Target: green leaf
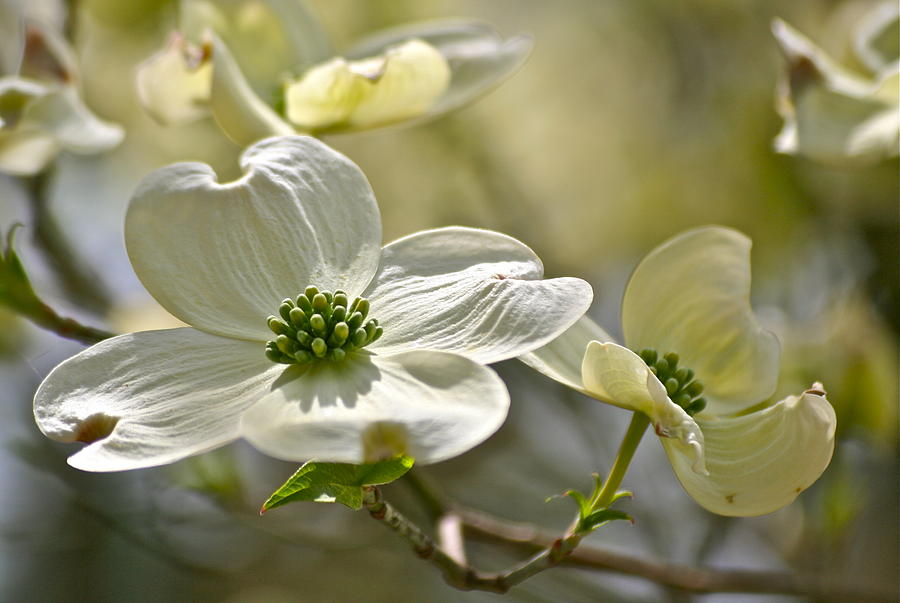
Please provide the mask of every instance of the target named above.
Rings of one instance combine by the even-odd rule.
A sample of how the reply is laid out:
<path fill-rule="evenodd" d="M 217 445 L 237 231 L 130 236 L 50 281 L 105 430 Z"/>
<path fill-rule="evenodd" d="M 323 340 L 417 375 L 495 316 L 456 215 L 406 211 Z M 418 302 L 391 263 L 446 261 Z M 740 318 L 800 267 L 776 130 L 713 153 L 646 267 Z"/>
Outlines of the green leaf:
<path fill-rule="evenodd" d="M 630 491 L 617 491 L 611 500 L 610 505 L 614 504 L 617 501 L 623 498 L 633 498 L 633 493 Z"/>
<path fill-rule="evenodd" d="M 410 470 L 415 460 L 408 456 L 400 456 L 389 460 L 368 464 L 357 465 L 340 463 L 323 463 L 310 461 L 301 466 L 290 478 L 269 497 L 260 510 L 261 514 L 271 509 L 288 503 L 304 501 L 321 502 L 337 502 L 357 511 L 362 507 L 364 486 L 385 484 L 394 481 Z"/>
<path fill-rule="evenodd" d="M 41 304 L 33 289 L 23 265 L 14 247 L 17 228 L 23 227 L 21 223 L 16 223 L 7 231 L 5 247 L 0 252 L 0 303 L 20 312 L 27 313 Z"/>
<path fill-rule="evenodd" d="M 564 493 L 564 496 L 567 496 L 575 500 L 578 505 L 582 516 L 589 511 L 590 505 L 589 501 L 580 491 L 574 490 L 569 490 Z"/>
<path fill-rule="evenodd" d="M 613 509 L 608 508 L 598 510 L 583 518 L 580 522 L 579 531 L 590 532 L 602 526 L 611 521 L 618 520 L 626 520 L 633 523 L 633 518 L 625 512 Z"/>

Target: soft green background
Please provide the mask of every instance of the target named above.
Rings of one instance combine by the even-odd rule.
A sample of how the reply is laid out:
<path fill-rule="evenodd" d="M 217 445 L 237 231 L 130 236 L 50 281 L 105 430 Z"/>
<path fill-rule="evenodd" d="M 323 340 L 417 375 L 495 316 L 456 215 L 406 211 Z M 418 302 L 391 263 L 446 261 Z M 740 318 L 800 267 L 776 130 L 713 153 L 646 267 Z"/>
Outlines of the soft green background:
<path fill-rule="evenodd" d="M 795 504 L 765 518 L 729 520 L 707 514 L 682 492 L 654 438 L 644 441 L 625 483 L 638 496 L 626 506 L 638 518 L 637 526 L 611 524 L 587 541 L 686 564 L 796 569 L 897 593 L 897 505 L 898 162 L 845 171 L 773 153 L 770 145 L 781 124 L 772 106 L 780 61 L 768 23 L 780 15 L 840 57 L 847 52 L 846 28 L 871 2 L 601 0 L 321 0 L 312 3 L 340 50 L 366 32 L 415 20 L 455 16 L 484 18 L 506 35 L 529 31 L 535 38 L 535 51 L 522 71 L 481 101 L 431 124 L 327 140 L 363 167 L 381 204 L 386 241 L 422 228 L 458 224 L 498 229 L 525 241 L 543 258 L 548 276 L 578 275 L 592 282 L 597 297 L 591 313 L 615 335 L 619 302 L 629 272 L 644 253 L 666 238 L 696 224 L 718 223 L 738 228 L 754 239 L 754 307 L 783 341 L 785 365 L 779 396 L 797 392 L 819 378 L 838 412 L 840 445 L 825 476 Z M 240 444 L 165 468 L 110 475 L 79 473 L 64 463 L 72 449 L 41 438 L 30 416 L 30 395 L 51 367 L 80 348 L 0 313 L 0 601 L 490 601 L 496 596 L 450 590 L 394 536 L 362 514 L 332 505 L 293 505 L 256 517 L 255 509 L 297 467 L 268 459 Z M 120 228 L 127 199 L 142 174 L 178 159 L 209 161 L 224 179 L 236 175 L 238 151 L 207 121 L 180 128 L 160 128 L 137 108 L 131 80 L 133 67 L 163 43 L 170 8 L 159 3 L 82 0 L 76 26 L 88 101 L 99 114 L 126 126 L 129 138 L 117 151 L 98 159 L 63 157 L 53 189 L 53 208 L 84 257 L 119 301 L 111 328 L 137 328 L 135 319 L 155 316 L 126 259 Z M 497 514 L 562 530 L 575 510 L 568 501 L 544 502 L 545 496 L 590 484 L 590 472 L 606 470 L 628 418 L 623 412 L 561 389 L 517 362 L 498 365 L 514 399 L 510 419 L 496 436 L 468 455 L 427 469 L 454 498 Z M 689 600 L 643 581 L 604 573 L 558 568 L 531 580 L 507 596 L 514 601 L 626 601 Z M 25 231 L 20 239 L 38 286 L 55 306 L 77 314 L 56 288 Z M 18 182 L 0 176 L 0 219 L 30 222 Z M 471 556 L 486 569 L 499 569 L 512 559 L 510 551 L 475 544 Z M 385 490 L 415 517 L 415 508 L 403 484 Z M 752 597 L 720 595 L 696 600 L 745 601 Z M 83 314 L 84 321 L 102 324 L 106 319 Z"/>

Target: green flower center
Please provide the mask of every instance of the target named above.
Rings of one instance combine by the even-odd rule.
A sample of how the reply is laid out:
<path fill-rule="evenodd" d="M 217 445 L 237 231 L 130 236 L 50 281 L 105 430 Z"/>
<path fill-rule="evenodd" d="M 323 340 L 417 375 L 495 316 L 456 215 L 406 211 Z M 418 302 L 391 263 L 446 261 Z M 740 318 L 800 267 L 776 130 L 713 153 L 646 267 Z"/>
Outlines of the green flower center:
<path fill-rule="evenodd" d="M 316 287 L 310 286 L 294 300 L 285 298 L 277 311 L 280 316 L 269 316 L 266 323 L 276 337 L 266 343 L 265 357 L 274 362 L 288 364 L 306 364 L 318 359 L 325 360 L 342 361 L 349 353 L 360 349 L 377 340 L 383 332 L 376 319 L 367 319 L 370 304 L 366 298 L 357 297 L 351 304 L 343 291 L 321 291 Z"/>
<path fill-rule="evenodd" d="M 661 356 L 654 349 L 645 349 L 639 352 L 640 356 L 664 386 L 670 399 L 685 410 L 691 416 L 702 411 L 707 405 L 707 400 L 699 395 L 705 390 L 703 384 L 694 378 L 694 371 L 689 368 L 678 367 L 679 358 L 678 354 L 671 352 Z"/>

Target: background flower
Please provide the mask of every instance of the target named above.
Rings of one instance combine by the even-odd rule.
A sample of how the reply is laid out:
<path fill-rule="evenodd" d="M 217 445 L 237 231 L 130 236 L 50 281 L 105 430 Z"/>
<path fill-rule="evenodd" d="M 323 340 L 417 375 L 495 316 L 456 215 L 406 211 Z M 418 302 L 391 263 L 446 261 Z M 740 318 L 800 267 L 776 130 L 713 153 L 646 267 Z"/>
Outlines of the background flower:
<path fill-rule="evenodd" d="M 3 25 L 0 34 L 4 39 L 0 47 L 0 171 L 25 176 L 39 172 L 63 150 L 81 154 L 91 154 L 108 150 L 120 143 L 124 135 L 120 127 L 102 120 L 92 113 L 83 102 L 79 88 L 79 75 L 74 54 L 60 32 L 42 22 L 25 18 L 24 7 L 5 1 L 0 8 Z"/>
<path fill-rule="evenodd" d="M 696 501 L 709 510 L 724 515 L 742 516 L 769 513 L 788 504 L 821 475 L 830 461 L 834 445 L 835 415 L 819 383 L 797 396 L 759 407 L 776 389 L 780 350 L 774 335 L 760 327 L 750 308 L 750 241 L 738 232 L 720 227 L 705 227 L 681 234 L 651 251 L 634 271 L 625 292 L 622 315 L 626 347 L 609 342 L 600 329 L 583 323 L 563 335 L 560 340 L 521 359 L 550 377 L 606 402 L 648 415 L 683 486 Z M 575 351 L 584 350 L 583 360 L 579 362 Z"/>
<path fill-rule="evenodd" d="M 853 47 L 866 73 L 858 72 L 839 64 L 818 46 L 782 20 L 774 20 L 773 30 L 785 59 L 785 68 L 778 91 L 778 110 L 786 122 L 774 145 L 779 152 L 802 155 L 826 163 L 870 163 L 900 154 L 900 51 L 895 34 L 900 24 L 900 8 L 892 2 L 874 4 L 869 12 L 857 23 Z"/>
<path fill-rule="evenodd" d="M 394 28 L 367 36 L 336 59 L 328 40 L 303 2 L 256 1 L 230 6 L 204 0 L 191 0 L 181 3 L 180 32 L 172 35 L 166 47 L 138 68 L 137 84 L 142 103 L 162 123 L 180 123 L 199 118 L 210 110 L 225 133 L 242 146 L 262 137 L 299 131 L 314 134 L 348 132 L 433 118 L 475 99 L 518 70 L 531 50 L 531 38 L 520 35 L 505 41 L 488 24 L 462 19 L 428 22 Z M 275 48 L 264 54 L 256 46 L 258 39 Z M 272 56 L 259 70 L 252 62 L 262 56 Z"/>

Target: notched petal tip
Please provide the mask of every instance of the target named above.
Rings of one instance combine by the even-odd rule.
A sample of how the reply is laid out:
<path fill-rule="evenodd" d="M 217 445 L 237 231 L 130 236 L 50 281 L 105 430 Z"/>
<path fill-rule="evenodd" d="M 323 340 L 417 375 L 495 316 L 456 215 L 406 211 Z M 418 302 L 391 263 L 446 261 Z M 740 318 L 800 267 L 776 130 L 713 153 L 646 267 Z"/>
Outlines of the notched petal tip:
<path fill-rule="evenodd" d="M 709 475 L 704 476 L 691 469 L 688 460 L 664 439 L 663 444 L 678 477 L 687 492 L 702 506 L 715 513 L 728 516 L 755 516 L 772 512 L 791 503 L 800 493 L 814 483 L 828 466 L 833 452 L 836 421 L 834 411 L 824 396 L 825 391 L 820 383 L 816 383 L 800 395 L 790 396 L 766 408 L 746 415 L 697 417 L 704 434 Z"/>
<path fill-rule="evenodd" d="M 810 389 L 805 390 L 803 394 L 808 394 L 822 397 L 826 397 L 826 393 L 824 387 L 822 383 L 817 381 L 818 382 L 814 382 Z"/>
<path fill-rule="evenodd" d="M 84 416 L 55 416 L 46 413 L 36 412 L 36 419 L 39 427 L 46 436 L 57 441 L 67 443 L 80 442 L 86 444 L 90 444 L 109 437 L 113 432 L 120 419 L 120 417 L 101 412 L 97 412 Z"/>
<path fill-rule="evenodd" d="M 103 413 L 96 413 L 87 417 L 79 422 L 74 432 L 72 441 L 80 442 L 88 444 L 104 439 L 110 435 L 121 418 Z"/>

